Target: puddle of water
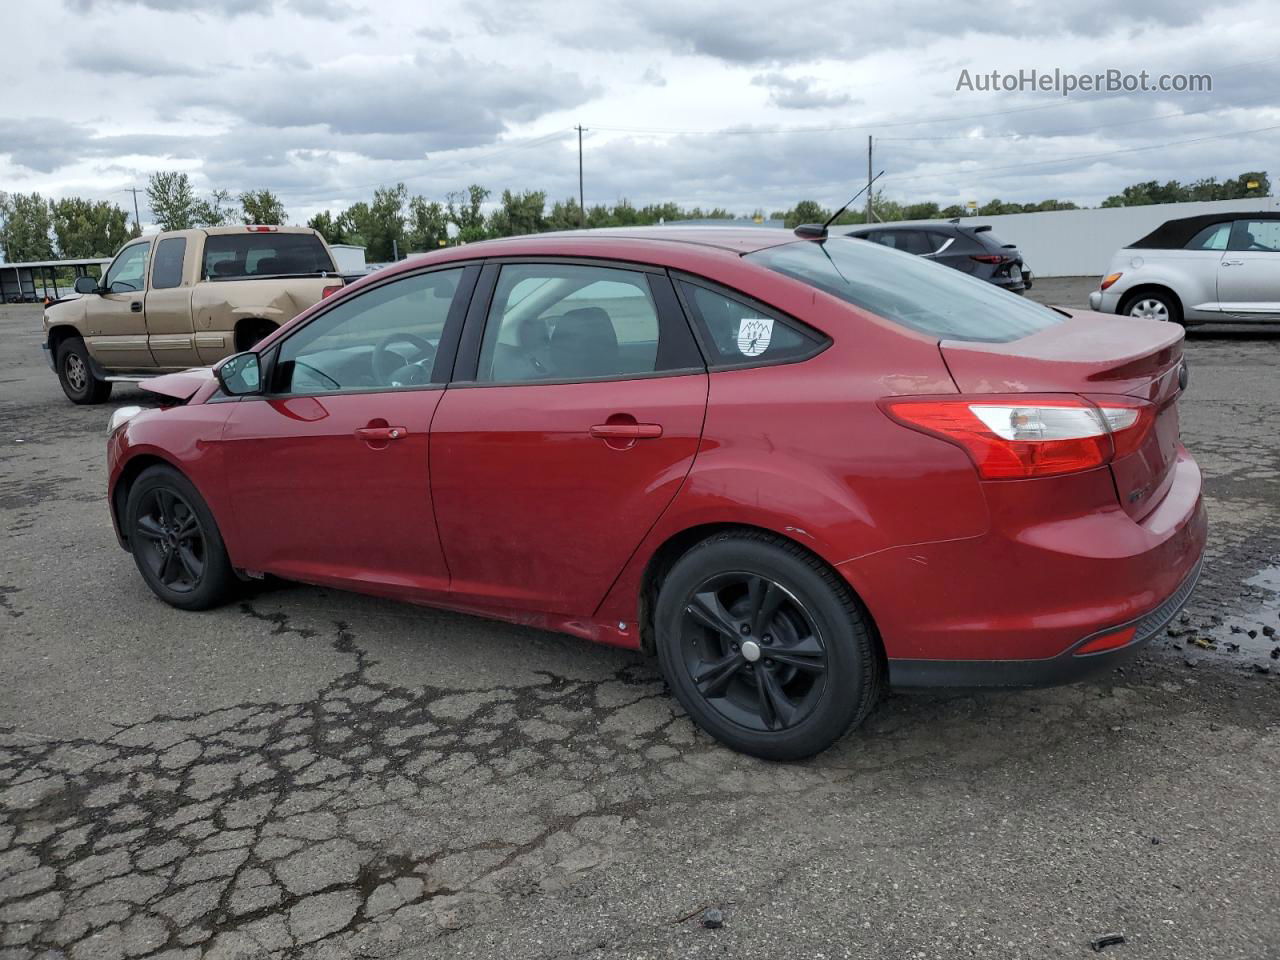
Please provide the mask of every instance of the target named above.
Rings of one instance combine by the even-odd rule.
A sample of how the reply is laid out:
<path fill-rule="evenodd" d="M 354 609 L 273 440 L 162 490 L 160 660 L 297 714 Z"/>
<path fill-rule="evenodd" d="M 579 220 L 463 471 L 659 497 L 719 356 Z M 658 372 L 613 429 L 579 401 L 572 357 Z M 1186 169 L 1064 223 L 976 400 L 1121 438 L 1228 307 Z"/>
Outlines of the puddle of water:
<path fill-rule="evenodd" d="M 1240 613 L 1230 616 L 1222 624 L 1200 631 L 1200 635 L 1217 644 L 1218 652 L 1269 665 L 1273 672 L 1280 672 L 1280 660 L 1272 659 L 1271 653 L 1280 645 L 1280 610 L 1280 565 L 1265 568 L 1252 577 L 1244 581 L 1244 585 L 1269 594 L 1258 603 L 1248 603 Z M 1269 627 L 1274 633 L 1270 637 L 1262 631 Z"/>

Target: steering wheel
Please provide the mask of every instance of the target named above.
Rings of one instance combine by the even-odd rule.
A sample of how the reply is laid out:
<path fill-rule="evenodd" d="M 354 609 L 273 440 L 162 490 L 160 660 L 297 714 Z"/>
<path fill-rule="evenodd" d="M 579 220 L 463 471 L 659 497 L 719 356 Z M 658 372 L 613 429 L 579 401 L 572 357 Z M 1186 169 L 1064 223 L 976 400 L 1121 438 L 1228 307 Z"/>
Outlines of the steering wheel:
<path fill-rule="evenodd" d="M 385 336 L 375 345 L 372 356 L 372 367 L 377 382 L 386 385 L 392 385 L 393 380 L 404 378 L 397 376 L 404 367 L 434 360 L 436 349 L 429 341 L 415 334 L 404 332 L 397 332 Z M 406 343 L 416 348 L 416 354 L 408 358 L 389 348 L 396 343 Z"/>

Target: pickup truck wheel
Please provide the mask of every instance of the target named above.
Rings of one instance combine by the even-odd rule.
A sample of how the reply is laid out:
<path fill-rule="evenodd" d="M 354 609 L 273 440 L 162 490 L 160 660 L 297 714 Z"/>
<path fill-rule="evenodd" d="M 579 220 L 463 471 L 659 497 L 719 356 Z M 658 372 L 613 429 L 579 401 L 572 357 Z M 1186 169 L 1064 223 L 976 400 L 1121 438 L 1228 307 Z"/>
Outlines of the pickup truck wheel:
<path fill-rule="evenodd" d="M 56 366 L 60 383 L 67 397 L 74 403 L 83 405 L 103 403 L 108 399 L 112 390 L 112 383 L 98 378 L 94 375 L 84 341 L 78 337 L 71 337 L 58 346 Z"/>

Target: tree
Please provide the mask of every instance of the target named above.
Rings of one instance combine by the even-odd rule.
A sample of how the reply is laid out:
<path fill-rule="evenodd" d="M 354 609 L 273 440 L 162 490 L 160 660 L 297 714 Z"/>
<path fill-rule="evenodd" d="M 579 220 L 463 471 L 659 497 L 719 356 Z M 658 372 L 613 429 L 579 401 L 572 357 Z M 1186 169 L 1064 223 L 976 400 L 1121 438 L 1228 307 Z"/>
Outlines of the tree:
<path fill-rule="evenodd" d="M 375 193 L 372 203 L 358 202 L 347 209 L 336 222 L 347 242 L 356 243 L 366 246 L 366 256 L 370 262 L 391 261 L 398 253 L 404 253 L 405 225 L 404 207 L 407 199 L 407 190 L 402 182 L 393 187 L 379 188 Z"/>
<path fill-rule="evenodd" d="M 146 190 L 147 199 L 156 224 L 164 231 L 190 229 L 197 224 L 198 202 L 186 172 L 160 171 L 151 175 Z"/>
<path fill-rule="evenodd" d="M 54 253 L 51 237 L 51 221 L 50 206 L 39 193 L 9 195 L 0 191 L 0 246 L 8 263 L 53 259 Z"/>
<path fill-rule="evenodd" d="M 211 192 L 209 200 L 198 200 L 195 209 L 195 218 L 198 225 L 212 227 L 226 225 L 231 217 L 231 210 L 223 207 L 230 199 L 229 191 L 220 189 Z"/>
<path fill-rule="evenodd" d="M 286 212 L 279 197 L 269 190 L 265 189 L 245 191 L 238 196 L 242 209 L 242 219 L 245 224 L 282 225 L 286 219 Z"/>
<path fill-rule="evenodd" d="M 405 240 L 408 252 L 424 252 L 433 250 L 448 243 L 446 229 L 447 217 L 443 206 L 439 202 L 427 201 L 423 196 L 414 196 L 409 200 Z"/>
<path fill-rule="evenodd" d="M 490 236 L 510 236 L 541 232 L 547 229 L 548 221 L 544 214 L 546 195 L 544 191 L 525 191 L 517 195 L 508 190 L 503 190 L 500 208 L 491 215 L 488 224 Z"/>
<path fill-rule="evenodd" d="M 113 204 L 103 201 L 93 202 L 77 196 L 50 203 L 54 232 L 57 239 L 58 256 L 73 259 L 111 256 L 133 233 L 127 212 Z"/>
<path fill-rule="evenodd" d="M 452 192 L 446 195 L 446 207 L 448 219 L 459 225 L 459 239 L 463 242 L 472 242 L 486 238 L 487 233 L 484 218 L 480 208 L 490 194 L 489 190 L 476 184 L 471 184 L 465 192 Z"/>

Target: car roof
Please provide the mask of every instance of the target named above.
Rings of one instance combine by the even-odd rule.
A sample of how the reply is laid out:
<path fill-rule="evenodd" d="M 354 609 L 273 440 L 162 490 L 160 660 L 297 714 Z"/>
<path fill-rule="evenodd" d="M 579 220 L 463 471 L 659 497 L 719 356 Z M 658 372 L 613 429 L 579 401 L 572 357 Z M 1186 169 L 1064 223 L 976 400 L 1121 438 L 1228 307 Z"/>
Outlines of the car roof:
<path fill-rule="evenodd" d="M 1280 220 L 1280 212 L 1268 211 L 1224 211 L 1222 212 L 1168 220 L 1147 235 L 1128 245 L 1128 248 L 1157 249 L 1180 249 L 1200 231 L 1211 225 L 1242 219 L 1259 220 Z"/>
<path fill-rule="evenodd" d="M 481 241 L 414 255 L 376 272 L 379 277 L 411 271 L 429 264 L 503 257 L 542 256 L 611 259 L 693 269 L 698 265 L 727 259 L 737 260 L 744 255 L 783 244 L 803 242 L 790 231 L 773 228 L 656 226 L 652 227 L 626 227 L 546 232 Z"/>

